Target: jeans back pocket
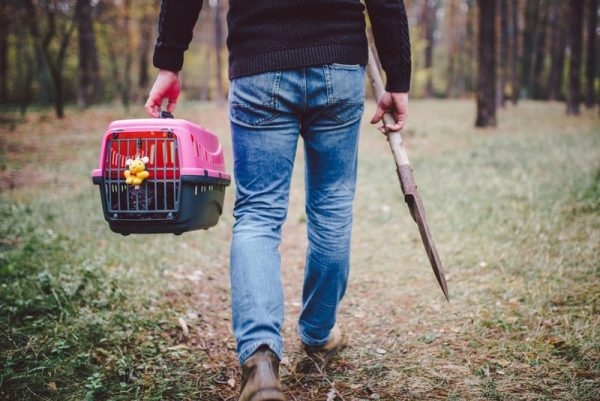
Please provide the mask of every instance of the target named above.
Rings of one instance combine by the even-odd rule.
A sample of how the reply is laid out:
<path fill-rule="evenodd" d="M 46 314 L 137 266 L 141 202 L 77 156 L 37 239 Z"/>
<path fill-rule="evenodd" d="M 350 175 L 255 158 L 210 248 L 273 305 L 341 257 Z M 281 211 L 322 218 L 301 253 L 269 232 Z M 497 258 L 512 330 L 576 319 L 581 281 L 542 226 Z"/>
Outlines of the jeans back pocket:
<path fill-rule="evenodd" d="M 365 67 L 361 65 L 341 64 L 334 63 L 324 66 L 324 72 L 327 86 L 328 112 L 329 115 L 342 123 L 354 120 L 362 116 L 364 110 L 365 88 Z"/>
<path fill-rule="evenodd" d="M 229 116 L 232 121 L 253 126 L 258 126 L 266 123 L 277 117 L 278 101 L 277 101 L 281 76 L 281 71 L 272 71 L 233 79 L 230 83 L 229 94 Z"/>

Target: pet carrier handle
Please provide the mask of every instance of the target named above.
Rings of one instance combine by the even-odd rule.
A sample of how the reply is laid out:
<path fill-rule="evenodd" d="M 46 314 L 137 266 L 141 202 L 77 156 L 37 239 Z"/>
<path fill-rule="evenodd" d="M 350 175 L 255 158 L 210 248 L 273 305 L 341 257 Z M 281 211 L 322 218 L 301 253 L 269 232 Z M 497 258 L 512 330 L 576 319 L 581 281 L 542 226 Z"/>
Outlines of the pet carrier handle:
<path fill-rule="evenodd" d="M 167 111 L 161 111 L 160 116 L 161 119 L 172 119 L 174 118 L 173 114 Z"/>

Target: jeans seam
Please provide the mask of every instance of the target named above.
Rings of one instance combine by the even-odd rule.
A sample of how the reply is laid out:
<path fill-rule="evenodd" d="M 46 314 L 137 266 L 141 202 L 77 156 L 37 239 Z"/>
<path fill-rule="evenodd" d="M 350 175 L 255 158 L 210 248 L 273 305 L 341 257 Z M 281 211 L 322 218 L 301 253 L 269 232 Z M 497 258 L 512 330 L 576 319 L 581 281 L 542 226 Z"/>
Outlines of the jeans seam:
<path fill-rule="evenodd" d="M 360 111 L 358 112 L 347 120 L 346 121 L 342 120 L 334 113 L 328 112 L 330 111 L 325 111 L 324 113 L 336 121 L 342 126 L 344 126 L 351 123 L 354 123 L 356 120 L 361 119 L 364 114 L 364 103 L 357 103 L 359 104 L 352 103 L 348 102 L 350 103 L 344 103 L 346 104 L 350 106 L 360 106 Z M 336 103 L 336 105 L 343 104 L 343 103 Z"/>
<path fill-rule="evenodd" d="M 302 111 L 304 114 L 307 110 L 307 86 L 308 88 L 307 77 L 306 68 L 302 68 L 301 71 L 301 77 L 302 97 Z"/>
<path fill-rule="evenodd" d="M 243 103 L 233 102 L 230 105 L 230 112 L 229 116 L 231 120 L 237 124 L 248 127 L 252 127 L 254 128 L 259 127 L 277 118 L 277 113 L 273 112 L 266 117 L 261 118 L 253 121 L 252 122 L 240 116 L 239 109 L 252 109 L 252 106 Z"/>
<path fill-rule="evenodd" d="M 333 90 L 330 71 L 328 65 L 323 65 L 323 69 L 324 73 L 326 88 L 328 104 L 332 104 L 334 103 Z"/>
<path fill-rule="evenodd" d="M 281 79 L 282 71 L 276 71 L 275 74 L 272 90 L 271 96 L 272 96 L 270 103 L 270 106 L 275 110 L 279 109 L 278 108 L 278 99 L 280 83 Z"/>

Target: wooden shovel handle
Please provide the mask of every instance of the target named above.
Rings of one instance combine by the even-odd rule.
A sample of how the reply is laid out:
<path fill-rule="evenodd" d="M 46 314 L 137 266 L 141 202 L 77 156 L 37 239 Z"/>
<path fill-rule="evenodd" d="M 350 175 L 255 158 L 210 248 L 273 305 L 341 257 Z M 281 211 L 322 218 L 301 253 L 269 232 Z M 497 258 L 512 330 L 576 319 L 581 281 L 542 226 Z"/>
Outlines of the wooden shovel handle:
<path fill-rule="evenodd" d="M 408 157 L 404 148 L 402 137 L 399 131 L 390 131 L 386 129 L 385 133 L 388 139 L 397 167 L 410 164 Z M 378 67 L 375 61 L 372 50 L 369 46 L 369 55 L 367 69 L 367 74 L 375 94 L 376 102 L 380 99 L 385 90 L 379 71 Z M 386 112 L 383 117 L 383 121 L 385 125 L 395 125 L 396 121 L 392 114 Z"/>

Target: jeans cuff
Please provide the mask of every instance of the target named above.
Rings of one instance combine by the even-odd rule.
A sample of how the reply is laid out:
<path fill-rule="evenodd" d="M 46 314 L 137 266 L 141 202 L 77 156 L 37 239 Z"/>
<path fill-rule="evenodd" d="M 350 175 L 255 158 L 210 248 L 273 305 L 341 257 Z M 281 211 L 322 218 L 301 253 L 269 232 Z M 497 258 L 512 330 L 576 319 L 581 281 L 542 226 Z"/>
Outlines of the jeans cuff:
<path fill-rule="evenodd" d="M 298 328 L 298 333 L 301 340 L 303 344 L 310 346 L 315 346 L 317 347 L 325 345 L 329 339 L 329 336 L 327 337 L 323 340 L 315 340 L 310 337 L 304 333 L 303 333 L 301 328 L 299 326 Z"/>
<path fill-rule="evenodd" d="M 238 356 L 240 365 L 243 365 L 246 360 L 262 345 L 267 345 L 270 350 L 274 352 L 280 361 L 282 360 L 283 356 L 283 346 L 281 342 L 270 340 L 256 340 L 245 345 L 239 352 Z"/>

